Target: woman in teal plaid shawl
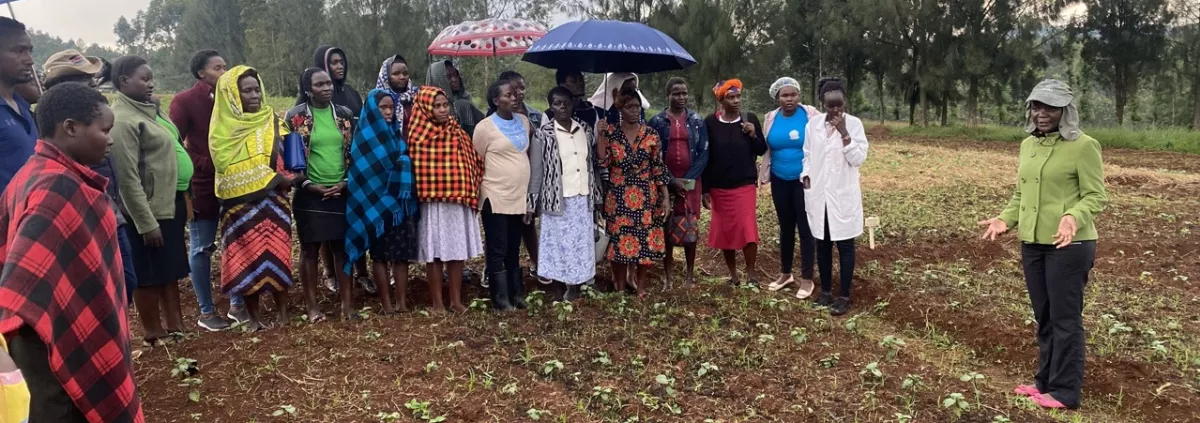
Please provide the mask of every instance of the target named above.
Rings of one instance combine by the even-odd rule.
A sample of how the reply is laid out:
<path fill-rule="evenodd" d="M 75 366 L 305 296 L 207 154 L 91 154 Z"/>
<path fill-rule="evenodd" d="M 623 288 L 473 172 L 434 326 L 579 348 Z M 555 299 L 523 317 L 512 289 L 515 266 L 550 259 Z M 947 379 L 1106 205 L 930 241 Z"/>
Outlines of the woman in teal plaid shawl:
<path fill-rule="evenodd" d="M 373 264 L 373 275 L 380 294 L 384 313 L 394 312 L 389 284 L 389 266 L 393 272 L 399 311 L 407 311 L 406 296 L 408 263 L 417 259 L 417 222 L 419 218 L 413 167 L 395 110 L 401 104 L 396 94 L 386 89 L 375 89 L 368 94 L 366 106 L 362 109 L 351 147 L 351 165 L 348 171 L 347 229 L 345 243 L 347 268 L 370 251 Z"/>

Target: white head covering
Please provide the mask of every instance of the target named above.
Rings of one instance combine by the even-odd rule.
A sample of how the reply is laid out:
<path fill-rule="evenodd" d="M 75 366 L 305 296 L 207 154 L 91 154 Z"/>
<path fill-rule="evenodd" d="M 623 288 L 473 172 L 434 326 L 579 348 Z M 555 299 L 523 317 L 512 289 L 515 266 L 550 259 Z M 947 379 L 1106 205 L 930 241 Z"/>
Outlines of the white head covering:
<path fill-rule="evenodd" d="M 1074 101 L 1074 95 L 1069 85 L 1059 80 L 1047 79 L 1039 83 L 1032 91 L 1026 101 L 1026 132 L 1032 134 L 1037 130 L 1031 111 L 1031 103 L 1036 101 L 1051 107 L 1063 108 L 1063 114 L 1059 123 L 1059 133 L 1065 140 L 1076 140 L 1082 133 L 1080 126 L 1080 118 Z"/>
<path fill-rule="evenodd" d="M 797 80 L 789 77 L 781 77 L 772 84 L 769 89 L 769 93 L 772 99 L 777 99 L 779 91 L 784 87 L 793 87 L 798 90 L 800 90 L 800 85 Z"/>
<path fill-rule="evenodd" d="M 599 86 L 593 96 L 589 98 L 589 102 L 593 105 L 606 109 L 611 108 L 614 104 L 614 100 L 611 91 L 620 89 L 625 81 L 632 79 L 640 84 L 637 74 L 625 72 L 607 73 L 603 84 Z M 637 91 L 641 101 L 642 109 L 649 110 L 651 106 L 649 102 L 639 89 Z"/>

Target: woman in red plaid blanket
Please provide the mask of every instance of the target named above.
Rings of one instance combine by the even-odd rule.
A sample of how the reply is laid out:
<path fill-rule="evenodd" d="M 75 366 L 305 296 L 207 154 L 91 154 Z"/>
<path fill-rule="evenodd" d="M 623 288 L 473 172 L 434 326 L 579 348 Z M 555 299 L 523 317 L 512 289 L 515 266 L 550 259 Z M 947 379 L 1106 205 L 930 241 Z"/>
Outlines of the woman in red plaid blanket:
<path fill-rule="evenodd" d="M 7 339 L 12 359 L 27 383 L 30 393 L 29 422 L 143 422 L 142 409 L 136 392 L 129 345 L 129 328 L 125 313 L 126 300 L 113 203 L 104 191 L 109 181 L 87 167 L 102 162 L 112 145 L 108 133 L 114 125 L 114 116 L 102 94 L 85 85 L 73 82 L 60 84 L 45 92 L 38 109 L 39 130 L 46 138 L 37 142 L 35 154 L 16 174 L 0 202 L 0 251 L 4 270 L 0 285 L 0 333 Z"/>
<path fill-rule="evenodd" d="M 415 97 L 409 129 L 409 143 L 416 181 L 420 218 L 418 232 L 418 259 L 426 264 L 432 307 L 436 311 L 443 311 L 445 307 L 442 296 L 442 276 L 444 270 L 449 276 L 449 307 L 456 312 L 465 312 L 466 308 L 462 303 L 462 269 L 466 260 L 482 255 L 482 240 L 477 210 L 480 185 L 483 177 L 483 164 L 468 135 L 450 113 L 451 104 L 445 92 L 435 87 L 421 87 Z"/>

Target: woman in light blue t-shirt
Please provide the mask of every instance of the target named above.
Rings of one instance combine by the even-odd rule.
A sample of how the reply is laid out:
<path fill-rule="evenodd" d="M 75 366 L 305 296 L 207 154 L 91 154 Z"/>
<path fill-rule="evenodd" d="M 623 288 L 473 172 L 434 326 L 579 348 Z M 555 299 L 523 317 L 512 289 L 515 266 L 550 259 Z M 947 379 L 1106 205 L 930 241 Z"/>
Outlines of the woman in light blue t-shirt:
<path fill-rule="evenodd" d="M 767 114 L 765 118 L 764 129 L 769 150 L 760 167 L 759 184 L 769 183 L 779 225 L 781 276 L 768 287 L 773 291 L 779 290 L 796 281 L 792 274 L 797 228 L 800 234 L 801 266 L 801 276 L 796 298 L 805 299 L 814 291 L 813 274 L 815 251 L 815 243 L 807 221 L 804 192 L 800 177 L 803 167 L 803 152 L 805 128 L 809 118 L 819 113 L 814 107 L 799 104 L 799 83 L 791 78 L 783 77 L 771 85 L 769 93 L 779 103 L 779 108 Z"/>

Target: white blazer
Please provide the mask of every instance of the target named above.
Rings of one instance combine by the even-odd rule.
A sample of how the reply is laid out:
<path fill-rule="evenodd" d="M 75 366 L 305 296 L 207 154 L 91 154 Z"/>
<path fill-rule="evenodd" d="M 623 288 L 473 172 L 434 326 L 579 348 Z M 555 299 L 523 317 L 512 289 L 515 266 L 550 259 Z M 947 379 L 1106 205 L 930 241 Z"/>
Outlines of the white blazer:
<path fill-rule="evenodd" d="M 855 239 L 863 233 L 863 211 L 859 169 L 868 156 L 868 143 L 861 120 L 848 114 L 843 114 L 851 140 L 849 145 L 843 146 L 841 135 L 834 127 L 826 122 L 826 114 L 822 113 L 810 119 L 806 127 L 803 164 L 801 179 L 808 176 L 811 187 L 805 191 L 806 208 L 809 225 L 815 239 L 825 239 L 826 216 L 828 220 L 831 241 Z"/>

